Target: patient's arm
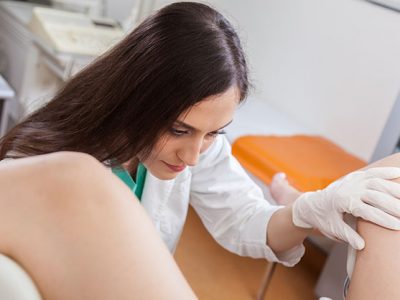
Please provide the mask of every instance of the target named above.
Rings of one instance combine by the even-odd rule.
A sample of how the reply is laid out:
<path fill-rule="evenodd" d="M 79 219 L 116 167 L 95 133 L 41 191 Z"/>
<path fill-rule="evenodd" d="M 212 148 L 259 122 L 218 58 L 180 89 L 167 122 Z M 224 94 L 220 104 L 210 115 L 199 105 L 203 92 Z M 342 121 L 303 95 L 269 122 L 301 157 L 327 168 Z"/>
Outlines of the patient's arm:
<path fill-rule="evenodd" d="M 400 299 L 400 232 L 386 229 L 362 220 L 358 220 L 358 230 L 366 242 L 366 246 L 364 250 L 358 252 L 347 299 L 349 300 L 358 299 L 368 300 L 369 299 L 383 299 L 387 300 L 394 299 Z M 396 166 L 400 167 L 400 155 L 396 154 L 375 163 L 368 167 L 383 166 Z M 400 183 L 400 179 L 396 181 Z"/>

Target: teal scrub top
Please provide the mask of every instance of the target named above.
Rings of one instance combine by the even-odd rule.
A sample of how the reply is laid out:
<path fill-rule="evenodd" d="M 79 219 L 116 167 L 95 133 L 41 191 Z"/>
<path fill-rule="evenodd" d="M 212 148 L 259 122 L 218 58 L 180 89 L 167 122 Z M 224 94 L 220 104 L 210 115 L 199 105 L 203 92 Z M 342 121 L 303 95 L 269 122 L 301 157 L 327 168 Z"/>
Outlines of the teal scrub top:
<path fill-rule="evenodd" d="M 147 170 L 143 164 L 139 162 L 136 174 L 136 182 L 134 181 L 129 172 L 120 166 L 118 167 L 112 168 L 112 172 L 118 177 L 129 187 L 139 200 L 141 200 L 142 195 L 146 176 Z"/>

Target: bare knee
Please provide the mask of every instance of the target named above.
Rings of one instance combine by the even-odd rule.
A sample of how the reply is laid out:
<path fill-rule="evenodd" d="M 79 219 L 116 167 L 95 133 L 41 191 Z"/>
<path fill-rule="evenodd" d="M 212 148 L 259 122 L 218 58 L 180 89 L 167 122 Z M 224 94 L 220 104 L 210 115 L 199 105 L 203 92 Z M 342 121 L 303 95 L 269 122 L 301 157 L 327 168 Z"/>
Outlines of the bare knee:
<path fill-rule="evenodd" d="M 18 159 L 5 161 L 0 166 L 0 177 L 7 178 L 10 176 L 20 176 L 23 174 L 29 174 L 33 180 L 40 179 L 36 175 L 46 176 L 51 175 L 50 178 L 55 178 L 59 175 L 81 172 L 90 169 L 95 172 L 105 168 L 95 158 L 87 154 L 78 152 L 55 152 L 55 153 L 40 155 Z"/>
<path fill-rule="evenodd" d="M 77 152 L 57 152 L 53 153 L 29 158 L 26 158 L 32 161 L 29 163 L 33 166 L 29 169 L 33 172 L 38 172 L 40 169 L 46 177 L 47 175 L 51 181 L 53 177 L 58 180 L 69 180 L 73 181 L 77 179 L 81 180 L 86 178 L 90 179 L 91 175 L 95 175 L 98 173 L 103 173 L 107 170 L 102 164 L 89 154 Z"/>
<path fill-rule="evenodd" d="M 17 185 L 21 185 L 26 190 L 31 188 L 35 191 L 35 187 L 38 189 L 42 188 L 49 193 L 53 192 L 72 191 L 76 188 L 84 189 L 94 183 L 100 178 L 109 176 L 109 171 L 99 162 L 93 157 L 85 153 L 71 152 L 58 152 L 50 154 L 41 155 L 19 159 L 6 162 L 0 165 L 0 189 L 5 189 L 8 184 L 12 182 Z"/>
<path fill-rule="evenodd" d="M 375 162 L 369 165 L 368 168 L 375 167 L 383 167 L 387 166 L 392 167 L 400 167 L 400 153 L 396 153 L 389 156 Z"/>
<path fill-rule="evenodd" d="M 51 198 L 53 202 L 67 194 L 75 193 L 90 188 L 99 177 L 106 176 L 107 171 L 96 159 L 87 154 L 74 152 L 59 152 L 50 154 L 42 155 L 14 160 L 6 162 L 0 165 L 0 191 L 11 193 L 8 197 L 2 197 L 0 202 L 9 202 L 8 198 L 12 196 L 18 197 L 19 202 L 30 202 L 45 201 Z"/>
<path fill-rule="evenodd" d="M 386 229 L 374 224 L 361 220 L 357 223 L 359 232 L 366 241 L 366 246 L 364 250 L 357 252 L 357 256 L 347 299 L 399 299 L 400 293 L 398 288 L 400 261 L 398 251 L 400 244 L 400 236 L 399 232 Z"/>
<path fill-rule="evenodd" d="M 72 232 L 81 228 L 83 224 L 97 224 L 102 218 L 111 217 L 118 217 L 124 209 L 127 201 L 135 203 L 132 193 L 108 170 L 100 163 L 92 157 L 86 154 L 67 152 L 61 152 L 52 154 L 20 159 L 5 163 L 0 166 L 0 192 L 2 196 L 0 200 L 0 234 L 3 238 L 0 242 L 0 248 L 5 245 L 19 245 L 19 239 L 24 239 L 26 234 L 37 234 L 41 236 L 47 234 L 45 228 L 50 228 Z M 19 230 L 27 231 L 20 234 L 13 234 Z"/>
<path fill-rule="evenodd" d="M 357 226 L 357 230 L 365 240 L 366 246 L 364 250 L 358 251 L 349 291 L 348 299 L 375 299 L 379 298 L 386 299 L 399 299 L 400 293 L 397 286 L 399 278 L 400 259 L 397 253 L 400 245 L 400 232 L 389 230 L 372 223 L 367 222 L 363 220 L 358 220 Z M 400 167 L 400 153 L 396 153 L 374 163 L 368 167 Z M 400 183 L 400 179 L 396 179 L 395 182 Z M 370 287 L 365 290 L 365 286 Z"/>
<path fill-rule="evenodd" d="M 69 194 L 70 201 L 78 202 L 80 206 L 83 201 L 92 201 L 97 203 L 107 199 L 112 198 L 115 194 L 119 194 L 122 188 L 122 192 L 129 191 L 129 196 L 134 196 L 119 179 L 107 168 L 93 157 L 87 154 L 75 152 L 57 152 L 59 153 L 49 154 L 48 165 L 45 171 L 45 176 L 47 180 L 51 181 L 56 192 L 64 191 Z M 80 201 L 75 201 L 77 197 Z M 111 204 L 115 204 L 114 200 Z"/>

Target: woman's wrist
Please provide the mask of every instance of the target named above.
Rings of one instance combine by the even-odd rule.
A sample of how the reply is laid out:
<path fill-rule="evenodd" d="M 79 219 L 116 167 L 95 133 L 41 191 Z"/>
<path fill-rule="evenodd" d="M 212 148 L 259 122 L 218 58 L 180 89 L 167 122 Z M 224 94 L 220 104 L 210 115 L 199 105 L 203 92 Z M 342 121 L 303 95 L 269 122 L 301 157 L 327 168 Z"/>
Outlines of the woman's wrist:
<path fill-rule="evenodd" d="M 311 227 L 310 229 L 297 227 L 293 222 L 292 212 L 293 204 L 290 204 L 278 210 L 272 215 L 268 226 L 267 237 L 267 243 L 270 248 L 276 252 L 283 252 L 288 250 L 302 243 L 307 236 L 313 233 L 313 229 Z"/>

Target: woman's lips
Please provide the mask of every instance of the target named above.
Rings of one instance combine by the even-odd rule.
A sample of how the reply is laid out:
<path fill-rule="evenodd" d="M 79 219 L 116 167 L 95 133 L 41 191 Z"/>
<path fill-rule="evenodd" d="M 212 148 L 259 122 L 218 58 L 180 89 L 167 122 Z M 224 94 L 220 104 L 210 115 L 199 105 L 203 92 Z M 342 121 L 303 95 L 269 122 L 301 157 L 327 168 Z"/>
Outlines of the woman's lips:
<path fill-rule="evenodd" d="M 168 168 L 174 172 L 180 172 L 184 170 L 186 166 L 184 165 L 181 166 L 171 165 L 165 162 L 164 163 Z"/>

